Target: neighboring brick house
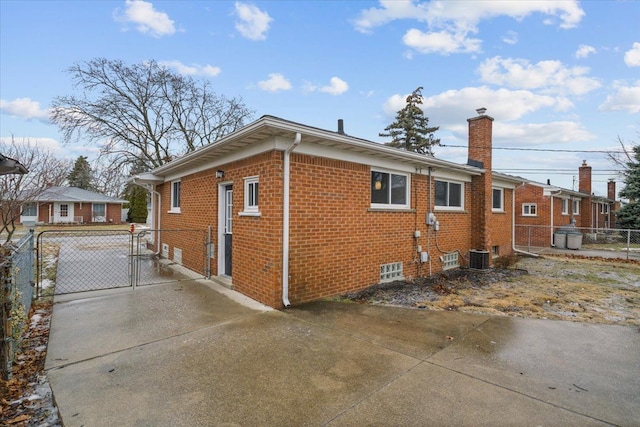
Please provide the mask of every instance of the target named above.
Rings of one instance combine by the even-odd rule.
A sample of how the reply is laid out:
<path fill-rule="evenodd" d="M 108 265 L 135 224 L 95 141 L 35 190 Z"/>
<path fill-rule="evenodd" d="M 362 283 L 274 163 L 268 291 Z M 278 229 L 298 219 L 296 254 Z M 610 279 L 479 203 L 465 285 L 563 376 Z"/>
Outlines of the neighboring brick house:
<path fill-rule="evenodd" d="M 153 195 L 153 226 L 160 229 L 212 229 L 213 245 L 208 247 L 213 278 L 256 300 L 276 308 L 355 291 L 380 282 L 426 276 L 451 268 L 468 265 L 470 252 L 481 254 L 480 262 L 488 264 L 493 256 L 512 254 L 513 248 L 513 192 L 520 179 L 491 172 L 492 119 L 479 109 L 480 116 L 469 119 L 469 164 L 461 165 L 346 135 L 340 120 L 337 132 L 323 130 L 267 115 L 214 143 L 134 178 L 136 184 L 147 186 Z M 192 270 L 203 271 L 202 260 L 206 246 L 184 234 L 160 231 L 159 243 L 169 258 L 176 259 Z"/>
<path fill-rule="evenodd" d="M 615 211 L 618 205 L 615 200 L 616 193 L 614 180 L 608 182 L 608 197 L 597 196 L 592 193 L 591 168 L 584 160 L 579 169 L 579 191 L 570 190 L 551 185 L 549 181 L 545 184 L 529 181 L 516 188 L 516 214 L 515 218 L 516 230 L 516 245 L 544 247 L 554 245 L 553 238 L 554 234 L 560 227 L 572 224 L 580 228 L 588 228 L 590 234 L 600 229 L 615 228 Z"/>
<path fill-rule="evenodd" d="M 78 223 L 102 223 L 121 224 L 121 218 L 122 206 L 127 200 L 113 198 L 102 194 L 74 187 L 49 187 L 32 200 L 25 201 L 21 206 L 20 224 L 44 223 L 53 224 Z"/>

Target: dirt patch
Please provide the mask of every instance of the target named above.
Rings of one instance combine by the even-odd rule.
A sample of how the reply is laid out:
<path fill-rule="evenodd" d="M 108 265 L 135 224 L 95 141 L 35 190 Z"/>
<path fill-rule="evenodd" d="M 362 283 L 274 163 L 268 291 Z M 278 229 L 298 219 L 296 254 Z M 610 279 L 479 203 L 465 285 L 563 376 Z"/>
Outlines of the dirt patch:
<path fill-rule="evenodd" d="M 518 258 L 514 266 L 507 269 L 491 269 L 484 271 L 461 269 L 428 278 L 421 278 L 410 282 L 400 281 L 377 285 L 346 296 L 350 300 L 362 303 L 395 305 L 434 310 L 449 310 L 525 317 L 640 326 L 640 262 L 599 258 L 561 257 L 549 256 L 542 258 Z"/>

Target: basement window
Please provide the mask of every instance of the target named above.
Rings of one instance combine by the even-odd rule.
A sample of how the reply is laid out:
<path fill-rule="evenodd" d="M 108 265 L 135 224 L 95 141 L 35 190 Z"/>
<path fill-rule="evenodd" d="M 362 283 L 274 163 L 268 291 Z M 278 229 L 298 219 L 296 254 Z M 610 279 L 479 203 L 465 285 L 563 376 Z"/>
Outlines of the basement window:
<path fill-rule="evenodd" d="M 443 255 L 442 259 L 444 264 L 443 266 L 443 270 L 447 270 L 457 268 L 459 267 L 459 259 L 457 251 L 452 253 L 448 253 Z"/>
<path fill-rule="evenodd" d="M 380 282 L 387 282 L 403 278 L 403 266 L 402 262 L 384 264 L 380 266 Z"/>

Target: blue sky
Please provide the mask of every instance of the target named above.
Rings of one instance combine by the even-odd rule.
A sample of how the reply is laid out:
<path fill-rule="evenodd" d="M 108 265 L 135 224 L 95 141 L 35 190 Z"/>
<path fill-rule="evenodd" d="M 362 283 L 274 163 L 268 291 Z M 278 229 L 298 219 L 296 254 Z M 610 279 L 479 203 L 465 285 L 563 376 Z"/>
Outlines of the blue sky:
<path fill-rule="evenodd" d="M 154 59 L 182 73 L 210 80 L 217 93 L 230 97 L 241 97 L 257 118 L 267 114 L 330 130 L 337 129 L 337 119 L 343 119 L 347 134 L 377 142 L 386 141 L 377 135 L 390 123 L 410 92 L 422 85 L 425 113 L 445 147 L 435 148 L 435 157 L 466 164 L 466 146 L 467 118 L 475 116 L 475 109 L 483 106 L 494 119 L 494 149 L 494 154 L 493 169 L 571 189 L 582 159 L 593 167 L 593 192 L 605 196 L 607 179 L 617 178 L 603 151 L 619 150 L 618 136 L 629 144 L 640 144 L 640 1 L 346 1 L 135 1 L 131 0 L 69 1 L 0 0 L 0 137 L 5 141 L 12 136 L 52 147 L 62 156 L 94 155 L 96 148 L 62 144 L 58 128 L 47 121 L 47 110 L 54 97 L 75 93 L 67 69 L 74 64 L 98 57 L 122 60 L 131 64 Z M 618 177 L 618 190 L 624 186 Z"/>

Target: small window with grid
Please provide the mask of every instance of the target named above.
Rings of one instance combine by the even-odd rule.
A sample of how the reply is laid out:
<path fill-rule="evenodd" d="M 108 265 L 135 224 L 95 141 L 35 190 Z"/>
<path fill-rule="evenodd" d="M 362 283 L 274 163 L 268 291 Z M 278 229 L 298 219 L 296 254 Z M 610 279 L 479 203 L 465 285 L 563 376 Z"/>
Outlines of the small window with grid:
<path fill-rule="evenodd" d="M 403 278 L 403 266 L 402 262 L 384 264 L 380 266 L 380 282 L 386 282 L 395 280 Z"/>
<path fill-rule="evenodd" d="M 443 257 L 443 270 L 447 270 L 460 267 L 459 266 L 459 260 L 457 251 L 452 253 L 444 254 Z"/>

